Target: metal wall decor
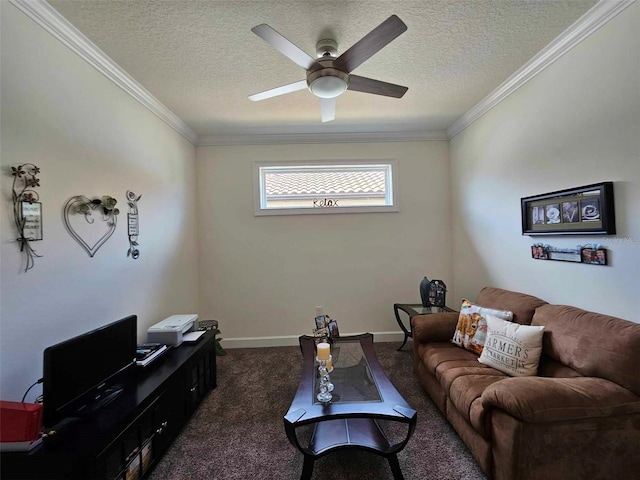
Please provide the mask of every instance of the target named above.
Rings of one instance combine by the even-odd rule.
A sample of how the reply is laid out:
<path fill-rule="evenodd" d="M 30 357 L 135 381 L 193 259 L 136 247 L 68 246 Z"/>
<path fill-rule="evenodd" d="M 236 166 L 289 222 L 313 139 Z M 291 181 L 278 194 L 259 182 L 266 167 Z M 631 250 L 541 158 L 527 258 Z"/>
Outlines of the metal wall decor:
<path fill-rule="evenodd" d="M 20 245 L 20 251 L 24 254 L 25 264 L 25 273 L 34 266 L 36 256 L 40 257 L 31 246 L 29 242 L 43 239 L 42 230 L 42 209 L 38 193 L 33 189 L 40 186 L 40 180 L 35 176 L 40 173 L 39 167 L 30 163 L 26 163 L 15 167 L 11 167 L 11 173 L 13 177 L 12 194 L 14 221 L 19 235 L 17 241 Z"/>
<path fill-rule="evenodd" d="M 137 242 L 139 231 L 139 223 L 137 203 L 140 199 L 141 195 L 137 196 L 134 192 L 129 190 L 126 192 L 127 202 L 130 209 L 127 215 L 128 219 L 128 233 L 130 246 L 127 253 L 127 257 L 131 257 L 133 260 L 139 258 L 140 253 L 138 248 L 139 244 Z"/>
<path fill-rule="evenodd" d="M 115 232 L 119 209 L 115 207 L 117 203 L 116 199 L 110 196 L 103 196 L 99 198 L 90 199 L 83 195 L 79 195 L 70 198 L 66 203 L 63 210 L 63 220 L 66 228 L 73 239 L 77 241 L 90 257 L 93 257 L 100 248 Z M 106 228 L 105 233 L 97 239 L 93 245 L 90 245 L 71 224 L 71 215 L 80 214 L 84 216 L 84 220 L 89 224 L 96 225 L 96 228 L 100 228 L 101 223 L 95 223 L 95 216 L 99 219 Z"/>
<path fill-rule="evenodd" d="M 595 235 L 612 235 L 616 233 L 614 203 L 613 182 L 604 182 L 571 189 L 557 191 L 541 195 L 526 197 L 521 199 L 522 235 L 590 234 Z"/>

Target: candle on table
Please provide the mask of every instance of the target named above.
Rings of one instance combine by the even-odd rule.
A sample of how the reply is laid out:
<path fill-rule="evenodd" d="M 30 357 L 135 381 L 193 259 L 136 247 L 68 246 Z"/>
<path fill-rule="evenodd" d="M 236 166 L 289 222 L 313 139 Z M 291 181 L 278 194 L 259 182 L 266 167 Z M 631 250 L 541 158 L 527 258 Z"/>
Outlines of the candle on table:
<path fill-rule="evenodd" d="M 319 360 L 328 360 L 330 355 L 330 345 L 327 343 L 319 343 L 317 346 L 317 356 Z"/>

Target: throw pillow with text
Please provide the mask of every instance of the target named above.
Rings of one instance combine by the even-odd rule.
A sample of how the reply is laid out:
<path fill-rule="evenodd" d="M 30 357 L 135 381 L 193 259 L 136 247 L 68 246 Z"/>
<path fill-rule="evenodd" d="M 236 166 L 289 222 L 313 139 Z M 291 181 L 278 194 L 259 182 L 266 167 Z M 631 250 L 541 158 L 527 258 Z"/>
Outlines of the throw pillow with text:
<path fill-rule="evenodd" d="M 501 371 L 511 376 L 532 376 L 536 375 L 542 350 L 542 342 L 544 330 L 544 326 L 528 326 L 506 321 L 488 314 L 487 319 L 488 330 L 484 348 L 478 360 L 481 363 Z"/>

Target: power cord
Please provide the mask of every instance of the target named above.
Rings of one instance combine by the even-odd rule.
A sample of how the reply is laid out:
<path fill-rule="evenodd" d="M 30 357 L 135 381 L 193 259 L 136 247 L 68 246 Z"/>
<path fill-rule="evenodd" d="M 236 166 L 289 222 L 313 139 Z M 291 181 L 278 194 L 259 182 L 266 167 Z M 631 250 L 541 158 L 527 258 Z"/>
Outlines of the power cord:
<path fill-rule="evenodd" d="M 43 383 L 43 378 L 40 378 L 28 388 L 22 398 L 21 403 L 25 403 L 25 401 L 26 397 L 29 392 L 35 385 Z M 38 397 L 37 396 L 36 403 L 41 403 L 42 399 L 42 395 Z"/>

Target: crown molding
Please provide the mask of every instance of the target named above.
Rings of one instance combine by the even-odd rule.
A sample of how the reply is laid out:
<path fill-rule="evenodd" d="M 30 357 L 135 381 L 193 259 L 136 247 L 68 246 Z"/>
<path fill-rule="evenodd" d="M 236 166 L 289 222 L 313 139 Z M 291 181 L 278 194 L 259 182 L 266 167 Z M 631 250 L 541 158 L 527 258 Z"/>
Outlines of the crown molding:
<path fill-rule="evenodd" d="M 136 81 L 116 63 L 94 44 L 44 0 L 9 0 L 12 4 L 69 48 L 106 77 L 112 81 L 193 144 L 197 144 L 198 136 L 191 128 Z"/>
<path fill-rule="evenodd" d="M 198 146 L 218 146 L 251 145 L 303 144 L 344 143 L 406 142 L 449 140 L 446 131 L 383 131 L 325 132 L 302 131 L 292 132 L 290 127 L 287 133 L 271 132 L 261 132 L 257 131 L 251 132 L 219 134 L 199 137 Z"/>
<path fill-rule="evenodd" d="M 560 57 L 577 45 L 637 0 L 601 0 L 587 12 L 499 86 L 455 122 L 446 130 L 450 139 L 465 129 Z"/>

